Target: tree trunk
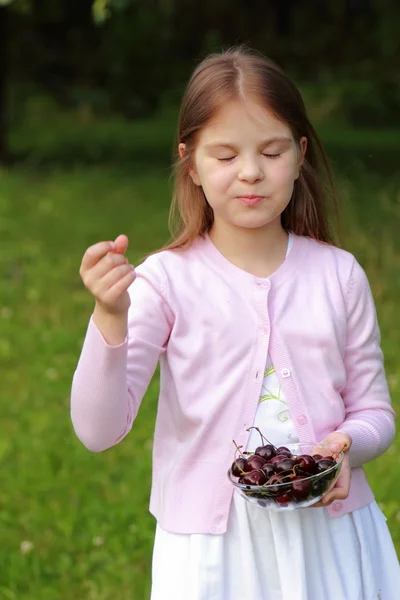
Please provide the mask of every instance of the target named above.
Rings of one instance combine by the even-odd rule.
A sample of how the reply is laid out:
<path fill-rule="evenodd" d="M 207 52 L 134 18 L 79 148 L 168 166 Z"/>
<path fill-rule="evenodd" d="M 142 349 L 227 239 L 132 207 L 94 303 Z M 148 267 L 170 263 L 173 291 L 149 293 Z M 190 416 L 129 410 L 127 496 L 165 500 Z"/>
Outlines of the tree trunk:
<path fill-rule="evenodd" d="M 8 11 L 7 6 L 0 6 L 0 164 L 6 165 L 9 161 L 9 155 L 7 145 L 6 123 L 7 121 L 7 91 L 7 44 L 8 22 Z"/>

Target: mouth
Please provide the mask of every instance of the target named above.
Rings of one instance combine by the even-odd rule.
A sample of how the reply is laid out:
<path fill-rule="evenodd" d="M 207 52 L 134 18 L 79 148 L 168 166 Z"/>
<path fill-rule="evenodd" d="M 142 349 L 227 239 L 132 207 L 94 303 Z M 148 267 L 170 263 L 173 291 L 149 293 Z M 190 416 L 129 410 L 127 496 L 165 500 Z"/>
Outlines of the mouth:
<path fill-rule="evenodd" d="M 240 196 L 236 198 L 243 203 L 248 206 L 254 206 L 258 204 L 263 200 L 264 200 L 264 197 L 253 195 L 248 195 L 244 196 Z"/>

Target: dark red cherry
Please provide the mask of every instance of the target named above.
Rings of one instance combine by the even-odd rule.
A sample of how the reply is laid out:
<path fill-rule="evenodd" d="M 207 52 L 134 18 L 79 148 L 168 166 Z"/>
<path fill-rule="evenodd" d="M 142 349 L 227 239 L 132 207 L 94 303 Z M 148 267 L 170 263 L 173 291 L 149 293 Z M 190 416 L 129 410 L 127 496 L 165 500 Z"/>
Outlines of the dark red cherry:
<path fill-rule="evenodd" d="M 319 473 L 323 473 L 329 469 L 332 469 L 323 478 L 329 480 L 334 478 L 336 469 L 331 468 L 336 465 L 336 462 L 333 460 L 325 458 L 317 462 L 317 472 Z"/>
<path fill-rule="evenodd" d="M 268 492 L 274 495 L 280 495 L 284 493 L 290 489 L 290 485 L 281 485 L 285 483 L 285 478 L 278 474 L 274 474 L 269 478 L 267 482 L 268 488 Z"/>
<path fill-rule="evenodd" d="M 306 498 L 311 493 L 312 484 L 310 480 L 299 477 L 292 481 L 291 491 L 293 496 L 296 500 L 302 500 Z"/>
<path fill-rule="evenodd" d="M 284 446 L 280 446 L 279 448 L 278 446 L 276 453 L 277 455 L 282 454 L 284 454 L 290 457 L 292 456 L 292 454 L 288 448 Z"/>
<path fill-rule="evenodd" d="M 278 454 L 269 461 L 270 463 L 275 465 L 276 464 L 282 460 L 287 458 L 289 457 L 285 454 Z"/>
<path fill-rule="evenodd" d="M 266 475 L 268 480 L 273 474 L 275 474 L 275 468 L 273 464 L 269 463 L 265 463 L 261 468 L 261 469 Z"/>
<path fill-rule="evenodd" d="M 287 505 L 293 499 L 292 495 L 290 491 L 287 492 L 275 498 L 276 502 L 277 502 L 282 505 Z"/>
<path fill-rule="evenodd" d="M 253 454 L 247 458 L 247 464 L 248 470 L 256 470 L 261 468 L 266 462 L 266 460 L 260 456 L 255 454 Z"/>
<path fill-rule="evenodd" d="M 295 463 L 292 459 L 288 458 L 284 458 L 275 464 L 275 469 L 276 473 L 283 473 L 283 472 L 292 470 L 295 464 Z"/>
<path fill-rule="evenodd" d="M 334 460 L 328 458 L 324 458 L 316 462 L 317 466 L 317 472 L 320 473 L 332 467 L 336 464 Z"/>
<path fill-rule="evenodd" d="M 244 475 L 239 479 L 239 483 L 245 484 L 248 485 L 254 485 L 259 486 L 265 484 L 267 480 L 267 478 L 264 472 L 260 470 L 254 470 L 247 473 Z"/>
<path fill-rule="evenodd" d="M 314 497 L 318 496 L 322 496 L 327 490 L 330 484 L 329 479 L 321 478 L 315 482 L 312 487 L 312 493 Z"/>
<path fill-rule="evenodd" d="M 233 462 L 231 467 L 231 471 L 234 476 L 239 477 L 250 470 L 247 467 L 247 462 L 244 458 L 240 457 Z"/>
<path fill-rule="evenodd" d="M 319 454 L 315 454 L 314 456 L 313 454 L 313 458 L 315 462 L 322 459 L 323 457 L 323 456 Z"/>
<path fill-rule="evenodd" d="M 313 457 L 308 455 L 301 455 L 294 458 L 295 462 L 301 469 L 307 473 L 313 474 L 317 472 L 317 466 L 315 461 Z"/>
<path fill-rule="evenodd" d="M 272 445 L 268 444 L 267 445 L 256 448 L 255 453 L 263 458 L 268 461 L 276 455 L 276 453 L 275 449 Z"/>

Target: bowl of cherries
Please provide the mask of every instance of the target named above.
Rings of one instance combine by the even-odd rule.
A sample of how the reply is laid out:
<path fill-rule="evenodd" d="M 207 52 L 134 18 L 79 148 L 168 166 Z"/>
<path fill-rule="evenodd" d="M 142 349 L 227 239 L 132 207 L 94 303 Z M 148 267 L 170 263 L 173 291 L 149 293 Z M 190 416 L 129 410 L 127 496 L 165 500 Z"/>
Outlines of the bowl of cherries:
<path fill-rule="evenodd" d="M 228 477 L 235 488 L 248 502 L 256 504 L 264 508 L 275 510 L 292 510 L 308 507 L 318 502 L 334 485 L 339 475 L 344 456 L 343 452 L 332 453 L 329 446 L 313 442 L 288 444 L 284 446 L 276 447 L 266 440 L 259 429 L 255 428 L 261 435 L 262 444 L 253 452 L 242 452 L 240 447 L 234 442 L 236 449 L 234 460 L 228 472 Z"/>

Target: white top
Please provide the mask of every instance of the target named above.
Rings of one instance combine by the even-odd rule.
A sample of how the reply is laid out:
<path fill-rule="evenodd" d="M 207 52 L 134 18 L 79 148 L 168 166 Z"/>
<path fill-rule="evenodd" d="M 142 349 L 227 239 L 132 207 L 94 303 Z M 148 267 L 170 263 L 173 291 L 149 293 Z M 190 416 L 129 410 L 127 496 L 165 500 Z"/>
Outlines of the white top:
<path fill-rule="evenodd" d="M 189 534 L 177 534 L 165 531 L 157 524 L 153 557 L 153 580 L 151 600 L 396 600 L 400 582 L 400 568 L 385 518 L 375 502 L 359 510 L 334 520 L 330 519 L 325 508 L 310 508 L 287 512 L 275 512 L 248 503 L 238 494 L 234 492 L 227 532 L 221 535 Z M 269 441 L 277 446 L 298 441 L 295 427 L 273 366 L 268 355 L 258 406 L 253 425 L 258 427 Z M 252 429 L 246 450 L 254 451 L 261 443 L 260 434 Z M 291 237 L 289 237 L 288 253 L 291 247 Z"/>

